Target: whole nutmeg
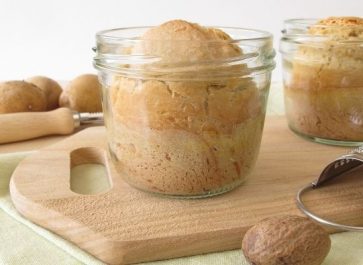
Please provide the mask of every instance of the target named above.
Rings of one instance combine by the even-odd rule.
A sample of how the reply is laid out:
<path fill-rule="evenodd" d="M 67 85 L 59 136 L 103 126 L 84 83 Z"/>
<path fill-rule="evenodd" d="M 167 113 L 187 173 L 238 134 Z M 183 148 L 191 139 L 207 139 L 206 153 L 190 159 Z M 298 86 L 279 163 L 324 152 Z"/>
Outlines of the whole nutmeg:
<path fill-rule="evenodd" d="M 242 246 L 243 253 L 248 261 L 254 265 L 320 265 L 327 255 L 330 249 L 331 243 L 328 233 L 319 225 L 306 218 L 297 216 L 280 216 L 265 219 L 260 222 L 248 230 L 243 239 Z"/>
<path fill-rule="evenodd" d="M 85 74 L 79 76 L 72 80 L 62 93 L 59 99 L 59 105 L 62 107 L 67 107 L 73 110 L 80 112 L 102 112 L 101 97 L 101 86 L 96 75 L 90 74 Z"/>
<path fill-rule="evenodd" d="M 46 97 L 47 101 L 47 110 L 52 110 L 58 107 L 58 103 L 60 94 L 62 93 L 62 89 L 60 85 L 54 80 L 50 78 L 43 76 L 34 76 L 27 79 L 26 80 L 26 81 L 35 85 L 41 89 L 42 89 Z"/>
<path fill-rule="evenodd" d="M 26 112 L 33 111 L 46 111 L 46 97 L 44 93 L 40 88 L 33 84 L 23 81 L 8 81 L 0 83 L 0 113 Z"/>

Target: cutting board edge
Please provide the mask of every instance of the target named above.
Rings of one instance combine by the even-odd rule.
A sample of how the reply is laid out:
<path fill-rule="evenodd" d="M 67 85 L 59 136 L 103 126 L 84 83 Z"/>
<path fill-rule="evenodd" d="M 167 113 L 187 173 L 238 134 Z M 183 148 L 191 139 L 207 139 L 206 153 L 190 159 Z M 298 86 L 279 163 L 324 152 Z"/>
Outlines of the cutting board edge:
<path fill-rule="evenodd" d="M 79 240 L 77 236 L 72 233 L 72 231 L 80 229 L 84 230 L 84 226 L 75 221 L 64 216 L 55 211 L 42 207 L 42 205 L 23 196 L 18 190 L 15 183 L 12 178 L 10 182 L 10 194 L 15 207 L 20 214 L 34 223 L 75 244 L 88 253 L 110 264 L 128 264 L 181 257 L 193 255 L 210 253 L 218 251 L 226 251 L 240 248 L 243 236 L 249 227 L 236 227 L 206 232 L 195 233 L 173 236 L 166 236 L 161 238 L 143 239 L 130 241 L 129 239 L 124 241 L 108 239 L 103 235 L 90 230 L 87 233 L 91 240 L 96 240 L 100 243 L 99 237 L 105 238 L 101 245 L 107 251 L 101 251 L 97 253 L 98 246 Z M 162 253 L 150 253 L 142 258 L 143 254 L 150 249 L 151 245 L 154 252 L 156 246 Z M 63 229 L 61 234 L 56 232 L 63 223 L 68 223 L 67 229 Z M 170 252 L 170 243 L 174 241 L 174 251 Z M 220 238 L 221 236 L 226 237 L 224 241 L 219 240 L 215 242 L 216 237 Z M 211 246 L 204 242 L 214 242 Z M 189 245 L 185 249 L 185 243 Z M 142 248 L 139 247 L 141 242 Z M 25 209 L 33 209 L 30 211 Z"/>

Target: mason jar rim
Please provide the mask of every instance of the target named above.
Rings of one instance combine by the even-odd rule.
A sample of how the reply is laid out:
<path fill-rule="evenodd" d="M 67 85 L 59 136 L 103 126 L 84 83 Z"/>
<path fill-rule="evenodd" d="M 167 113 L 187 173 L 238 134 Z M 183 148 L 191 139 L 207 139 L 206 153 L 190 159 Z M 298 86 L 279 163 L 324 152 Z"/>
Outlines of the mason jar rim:
<path fill-rule="evenodd" d="M 273 69 L 275 65 L 274 59 L 275 53 L 272 43 L 273 38 L 272 34 L 266 31 L 233 27 L 216 27 L 227 33 L 233 39 L 229 40 L 197 40 L 193 39 L 187 40 L 164 40 L 160 39 L 144 40 L 141 37 L 145 31 L 153 27 L 131 27 L 127 28 L 118 28 L 99 31 L 96 35 L 97 46 L 94 50 L 96 54 L 93 59 L 94 67 L 100 70 L 135 76 L 147 75 L 166 76 L 170 74 L 179 78 L 184 78 L 183 75 L 189 76 L 198 68 L 198 76 L 194 78 L 204 78 L 204 74 L 208 79 L 214 65 L 221 70 L 214 74 L 215 78 L 228 78 L 245 76 L 249 76 Z M 169 63 L 163 66 L 161 56 L 152 54 L 144 54 L 137 51 L 134 53 L 127 49 L 137 46 L 145 41 L 150 42 L 164 42 L 180 44 L 197 43 L 204 45 L 222 45 L 231 44 L 239 47 L 243 52 L 241 55 L 201 61 L 180 61 Z M 235 67 L 238 65 L 247 65 L 250 67 L 243 67 L 238 72 Z M 147 66 L 147 69 L 142 66 Z"/>
<path fill-rule="evenodd" d="M 347 26 L 341 25 L 332 25 L 334 24 L 328 25 L 317 25 L 315 24 L 321 20 L 321 18 L 294 18 L 290 19 L 284 20 L 284 25 L 294 25 L 309 26 L 314 25 L 314 27 L 321 28 L 329 28 L 348 27 L 346 26 L 352 27 L 363 28 L 363 25 L 345 25 Z"/>
<path fill-rule="evenodd" d="M 284 21 L 284 28 L 282 31 L 282 36 L 279 45 L 279 51 L 284 58 L 293 57 L 297 60 L 296 53 L 299 47 L 308 47 L 318 50 L 316 51 L 322 50 L 323 51 L 327 49 L 327 45 L 329 45 L 330 49 L 363 49 L 363 38 L 345 39 L 336 39 L 329 35 L 313 34 L 309 34 L 308 30 L 310 26 L 318 27 L 320 29 L 332 29 L 344 27 L 340 25 L 316 25 L 317 22 L 322 19 L 312 18 L 292 18 Z M 355 28 L 363 28 L 361 25 L 351 25 Z"/>
<path fill-rule="evenodd" d="M 326 29 L 330 29 L 346 27 L 362 28 L 363 30 L 363 25 L 349 25 L 345 26 L 339 25 L 316 25 L 317 22 L 322 19 L 316 18 L 295 18 L 291 19 L 284 20 L 284 28 L 282 31 L 282 36 L 280 44 L 280 53 L 284 51 L 284 50 L 281 46 L 285 42 L 292 42 L 296 44 L 306 44 L 313 45 L 317 47 L 323 45 L 325 41 L 329 41 L 329 43 L 338 46 L 346 46 L 363 47 L 363 38 L 345 39 L 332 39 L 332 37 L 328 35 L 321 35 L 317 34 L 315 35 L 306 33 L 310 26 L 314 26 L 314 28 Z"/>
<path fill-rule="evenodd" d="M 282 40 L 293 40 L 300 43 L 305 43 L 303 42 L 308 41 L 319 42 L 325 40 L 330 40 L 332 37 L 325 35 L 313 35 L 306 32 L 310 26 L 314 26 L 314 28 L 325 29 L 329 29 L 349 27 L 360 28 L 363 30 L 363 25 L 316 25 L 317 22 L 322 19 L 316 18 L 294 18 L 290 19 L 284 20 L 284 28 L 282 31 Z M 363 38 L 354 38 L 356 39 L 342 40 L 334 40 L 335 43 L 339 44 L 343 44 L 363 45 Z"/>
<path fill-rule="evenodd" d="M 214 26 L 206 26 L 206 28 L 213 28 L 243 31 L 257 34 L 261 35 L 257 37 L 253 37 L 233 38 L 229 40 L 175 40 L 176 42 L 191 41 L 196 42 L 217 43 L 221 42 L 228 43 L 233 43 L 243 41 L 252 41 L 265 40 L 272 39 L 273 35 L 270 32 L 262 30 L 238 27 Z M 154 26 L 137 26 L 135 27 L 126 27 L 109 29 L 103 30 L 96 32 L 96 39 L 101 40 L 107 40 L 118 41 L 116 40 L 125 41 L 142 41 L 141 36 L 133 37 L 127 37 L 119 36 L 107 35 L 107 33 L 122 32 L 134 30 L 144 30 L 154 28 Z M 159 41 L 156 38 L 155 41 Z"/>

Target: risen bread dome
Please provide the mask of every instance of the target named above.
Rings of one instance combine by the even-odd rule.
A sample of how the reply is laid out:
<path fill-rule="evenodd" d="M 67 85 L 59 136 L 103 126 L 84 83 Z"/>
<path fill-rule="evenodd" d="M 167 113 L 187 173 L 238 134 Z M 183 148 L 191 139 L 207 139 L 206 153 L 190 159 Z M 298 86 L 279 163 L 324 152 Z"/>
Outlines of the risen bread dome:
<path fill-rule="evenodd" d="M 150 29 L 141 38 L 142 42 L 135 49 L 143 54 L 157 56 L 161 58 L 160 63 L 164 64 L 182 62 L 195 62 L 212 61 L 210 60 L 229 58 L 241 55 L 242 51 L 236 45 L 229 43 L 232 40 L 229 35 L 218 29 L 214 28 L 209 28 L 203 27 L 197 24 L 181 20 L 172 20 L 161 25 Z"/>
<path fill-rule="evenodd" d="M 296 59 L 294 62 L 294 75 L 295 85 L 300 83 L 302 88 L 308 85 L 313 89 L 329 89 L 339 87 L 351 87 L 362 86 L 363 82 L 363 75 L 361 74 L 363 67 L 363 49 L 355 44 L 337 44 L 338 41 L 355 40 L 363 39 L 363 19 L 359 18 L 345 17 L 338 18 L 332 17 L 320 21 L 309 29 L 308 33 L 312 35 L 326 36 L 328 39 L 321 43 L 307 43 L 301 45 Z"/>
<path fill-rule="evenodd" d="M 112 85 L 111 98 L 117 117 L 126 124 L 130 126 L 146 126 L 157 129 L 174 128 L 180 128 L 195 132 L 209 131 L 230 132 L 233 124 L 237 124 L 259 113 L 260 108 L 258 91 L 254 83 L 248 78 L 227 78 L 215 79 L 215 68 L 206 70 L 208 66 L 201 66 L 201 63 L 209 60 L 226 59 L 234 58 L 242 55 L 241 49 L 233 44 L 226 42 L 232 40 L 227 34 L 218 29 L 207 28 L 181 20 L 175 20 L 163 24 L 146 32 L 140 39 L 144 40 L 136 49 L 143 54 L 158 56 L 162 59 L 157 65 L 172 64 L 183 61 L 194 62 L 193 72 L 179 76 L 179 80 L 171 80 L 170 75 L 145 80 L 123 77 L 117 77 Z M 189 75 L 197 76 L 200 71 L 208 73 L 201 80 L 192 80 Z M 147 78 L 149 71 L 144 69 Z"/>
<path fill-rule="evenodd" d="M 309 29 L 308 33 L 315 35 L 325 35 L 335 37 L 333 38 L 338 39 L 363 38 L 363 18 L 357 17 L 328 17 L 330 18 L 323 19 L 319 21 Z"/>

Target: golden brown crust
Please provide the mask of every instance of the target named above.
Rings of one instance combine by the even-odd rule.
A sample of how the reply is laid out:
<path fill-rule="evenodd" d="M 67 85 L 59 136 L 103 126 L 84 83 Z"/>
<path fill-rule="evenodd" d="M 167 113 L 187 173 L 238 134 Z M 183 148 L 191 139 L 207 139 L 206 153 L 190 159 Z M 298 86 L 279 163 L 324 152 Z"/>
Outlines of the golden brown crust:
<path fill-rule="evenodd" d="M 299 65 L 305 65 L 315 67 L 320 69 L 319 71 L 323 72 L 326 70 L 336 70 L 338 75 L 342 78 L 331 77 L 337 81 L 334 86 L 340 86 L 341 80 L 345 75 L 350 76 L 359 75 L 363 68 L 363 61 L 360 59 L 363 58 L 363 49 L 357 44 L 353 44 L 347 45 L 337 44 L 337 41 L 346 40 L 358 40 L 363 38 L 363 18 L 353 17 L 332 17 L 321 20 L 310 28 L 307 33 L 313 35 L 322 35 L 327 36 L 330 38 L 317 43 L 307 43 L 300 45 L 295 61 L 296 67 L 297 69 Z M 351 78 L 360 80 L 362 79 L 357 76 Z"/>
<path fill-rule="evenodd" d="M 332 36 L 338 38 L 363 38 L 363 18 L 357 17 L 328 17 L 330 18 L 323 19 L 319 21 L 309 29 L 308 33 L 315 35 L 325 35 Z"/>
<path fill-rule="evenodd" d="M 46 101 L 46 97 L 42 90 L 38 87 L 31 83 L 23 81 L 8 81 L 6 82 L 0 83 L 0 113 L 24 112 L 33 111 L 45 111 L 47 102 Z"/>
<path fill-rule="evenodd" d="M 59 105 L 62 107 L 68 107 L 75 111 L 82 112 L 102 112 L 101 97 L 102 93 L 101 88 L 97 76 L 92 74 L 85 74 L 79 76 L 72 80 L 62 93 L 59 99 Z"/>
<path fill-rule="evenodd" d="M 182 40 L 207 40 L 208 38 L 206 32 L 202 27 L 195 23 L 191 23 L 183 20 L 171 20 L 149 30 L 143 35 L 141 39 L 146 40 L 175 40 L 173 41 Z"/>
<path fill-rule="evenodd" d="M 334 26 L 352 26 L 359 25 L 363 26 L 363 18 L 357 17 L 327 17 L 329 18 L 322 19 L 319 21 L 318 21 L 317 25 Z"/>
<path fill-rule="evenodd" d="M 62 89 L 60 85 L 54 80 L 50 78 L 43 76 L 34 76 L 27 79 L 25 80 L 28 82 L 32 83 L 42 89 L 46 96 L 47 100 L 47 110 L 51 110 L 56 108 L 60 105 L 58 103 L 60 94 L 62 93 Z"/>
<path fill-rule="evenodd" d="M 155 67 L 156 65 L 173 64 L 181 62 L 196 62 L 209 61 L 224 58 L 229 58 L 243 54 L 240 48 L 234 44 L 229 43 L 232 39 L 225 33 L 218 29 L 209 28 L 203 27 L 197 24 L 181 20 L 172 20 L 161 25 L 150 29 L 141 37 L 142 43 L 135 48 L 136 52 L 147 55 L 159 56 L 162 60 L 156 64 L 151 64 Z"/>

